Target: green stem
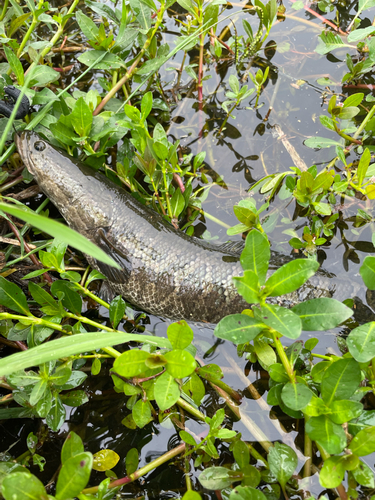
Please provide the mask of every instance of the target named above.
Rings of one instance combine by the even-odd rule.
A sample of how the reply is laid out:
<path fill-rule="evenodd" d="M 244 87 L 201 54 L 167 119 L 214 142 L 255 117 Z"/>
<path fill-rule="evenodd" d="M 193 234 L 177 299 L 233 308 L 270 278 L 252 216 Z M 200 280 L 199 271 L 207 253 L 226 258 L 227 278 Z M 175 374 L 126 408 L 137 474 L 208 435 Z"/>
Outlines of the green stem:
<path fill-rule="evenodd" d="M 236 101 L 234 105 L 232 107 L 228 112 L 226 117 L 223 122 L 220 128 L 218 133 L 221 134 L 221 133 L 227 122 L 231 114 L 238 104 L 238 101 Z"/>
<path fill-rule="evenodd" d="M 295 376 L 292 365 L 290 363 L 288 359 L 284 350 L 284 348 L 279 338 L 279 334 L 276 330 L 272 329 L 270 329 L 271 334 L 272 333 L 277 352 L 282 363 L 287 373 L 289 378 L 292 383 L 295 383 Z"/>
<path fill-rule="evenodd" d="M 177 401 L 177 405 L 179 406 L 196 418 L 204 422 L 205 422 L 205 415 L 201 412 L 195 408 L 182 398 L 180 397 Z"/>
<path fill-rule="evenodd" d="M 354 139 L 357 139 L 364 129 L 369 121 L 371 119 L 375 112 L 375 105 L 374 105 L 361 124 L 356 131 L 353 136 Z"/>
<path fill-rule="evenodd" d="M 9 0 L 5 0 L 4 3 L 3 9 L 1 14 L 0 17 L 0 22 L 3 21 L 7 11 Z"/>
<path fill-rule="evenodd" d="M 121 78 L 100 103 L 94 111 L 93 116 L 98 115 L 103 108 L 107 103 L 118 91 L 137 71 L 137 67 L 143 57 L 151 42 L 153 38 L 157 32 L 161 23 L 162 23 L 165 9 L 165 1 L 162 1 L 161 7 L 158 13 L 157 20 L 149 38 L 146 41 L 143 47 L 132 65 L 128 71 L 126 71 L 125 76 Z"/>
<path fill-rule="evenodd" d="M 186 447 L 185 443 L 184 443 L 171 450 L 160 457 L 154 460 L 145 466 L 137 470 L 137 471 L 130 475 L 120 479 L 118 479 L 109 484 L 109 488 L 113 488 L 120 487 L 126 484 L 128 484 L 136 480 L 172 459 L 185 451 Z M 87 488 L 82 491 L 83 494 L 90 494 L 98 492 L 98 486 L 94 486 L 96 487 Z"/>
<path fill-rule="evenodd" d="M 17 52 L 17 58 L 20 58 L 22 54 L 24 48 L 31 35 L 34 31 L 36 27 L 39 22 L 37 16 L 36 18 L 35 11 L 33 13 L 33 19 L 26 34 L 23 39 L 19 48 Z M 44 0 L 41 0 L 35 10 L 39 10 L 43 6 Z"/>

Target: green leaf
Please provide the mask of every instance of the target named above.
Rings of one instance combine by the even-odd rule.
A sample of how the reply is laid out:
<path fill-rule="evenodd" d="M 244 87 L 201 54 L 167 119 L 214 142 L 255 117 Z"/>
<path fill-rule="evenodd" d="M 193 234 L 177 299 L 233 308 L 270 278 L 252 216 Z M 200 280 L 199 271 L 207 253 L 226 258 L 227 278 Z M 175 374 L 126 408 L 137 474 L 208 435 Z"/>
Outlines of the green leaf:
<path fill-rule="evenodd" d="M 76 391 L 71 391 L 60 395 L 62 402 L 65 406 L 77 407 L 82 405 L 88 402 L 89 400 L 88 396 L 85 391 L 81 390 L 74 390 Z"/>
<path fill-rule="evenodd" d="M 227 488 L 231 485 L 234 480 L 233 475 L 230 470 L 224 467 L 219 466 L 217 467 L 207 467 L 199 476 L 199 481 L 203 487 L 212 490 L 219 490 Z"/>
<path fill-rule="evenodd" d="M 23 86 L 24 84 L 24 73 L 22 65 L 19 59 L 9 47 L 5 44 L 3 44 L 3 49 L 5 52 L 5 54 L 10 66 L 16 77 L 19 84 L 19 85 Z"/>
<path fill-rule="evenodd" d="M 370 255 L 366 256 L 361 267 L 360 268 L 360 273 L 366 287 L 370 289 L 371 290 L 375 290 L 375 257 L 373 256 L 368 256 Z"/>
<path fill-rule="evenodd" d="M 154 389 L 155 399 L 161 411 L 165 411 L 176 403 L 180 396 L 180 391 L 179 387 L 177 383 L 174 379 L 168 372 L 164 372 L 161 376 L 157 378 Z"/>
<path fill-rule="evenodd" d="M 85 333 L 57 339 L 25 351 L 13 354 L 5 358 L 0 360 L 0 376 L 5 376 L 14 372 L 49 361 L 56 360 L 63 357 L 68 357 L 76 354 L 98 349 L 131 341 L 146 342 L 156 346 L 170 348 L 170 343 L 166 339 L 145 335 L 131 334 L 116 332 L 117 333 L 103 332 L 90 332 L 90 336 Z"/>
<path fill-rule="evenodd" d="M 349 34 L 347 39 L 349 43 L 356 43 L 361 40 L 365 39 L 366 37 L 375 33 L 375 27 L 371 26 L 368 26 L 368 27 L 360 29 L 356 29 L 354 30 Z M 345 107 L 345 102 L 344 105 Z"/>
<path fill-rule="evenodd" d="M 47 85 L 60 79 L 60 73 L 54 70 L 50 67 L 46 65 L 41 65 L 36 67 L 32 75 L 32 79 L 30 82 L 30 86 L 42 87 Z"/>
<path fill-rule="evenodd" d="M 271 471 L 277 479 L 283 488 L 285 488 L 285 486 L 288 481 L 292 476 L 298 464 L 297 456 L 294 450 L 287 445 L 281 443 L 275 442 L 274 446 L 269 449 L 268 458 L 268 463 Z"/>
<path fill-rule="evenodd" d="M 5 500 L 41 500 L 41 498 L 47 498 L 47 494 L 43 484 L 39 479 L 27 471 L 23 472 L 14 472 L 8 475 L 3 479 L 1 487 L 3 496 L 4 496 Z"/>
<path fill-rule="evenodd" d="M 266 282 L 266 292 L 268 296 L 277 296 L 293 292 L 301 286 L 312 276 L 313 276 L 319 267 L 319 263 L 309 259 L 296 259 L 284 265 L 275 272 Z"/>
<path fill-rule="evenodd" d="M 134 377 L 139 375 L 143 373 L 147 368 L 145 363 L 146 359 L 150 357 L 150 353 L 136 349 L 132 349 L 121 354 L 115 361 L 113 365 L 113 372 L 118 374 L 123 377 L 128 378 Z"/>
<path fill-rule="evenodd" d="M 81 30 L 85 37 L 89 40 L 99 40 L 99 29 L 93 21 L 81 11 L 79 9 L 76 13 L 76 20 Z"/>
<path fill-rule="evenodd" d="M 337 454 L 341 453 L 347 444 L 345 432 L 341 426 L 332 422 L 328 416 L 322 415 L 317 417 L 312 417 L 306 422 L 305 429 L 309 437 L 320 444 L 329 454 Z"/>
<path fill-rule="evenodd" d="M 258 303 L 260 302 L 259 293 L 260 295 L 260 285 L 258 280 L 258 276 L 251 270 L 246 270 L 243 277 L 233 277 L 233 280 L 238 292 L 249 304 Z"/>
<path fill-rule="evenodd" d="M 27 304 L 27 300 L 25 295 L 22 291 L 16 284 L 12 283 L 4 278 L 5 277 L 0 276 L 0 304 L 16 312 L 29 316 L 31 313 L 29 309 Z"/>
<path fill-rule="evenodd" d="M 335 488 L 341 484 L 343 480 L 345 475 L 345 471 L 344 462 L 340 456 L 334 456 L 330 457 L 324 461 L 322 469 L 319 475 L 319 481 L 321 485 L 325 488 Z"/>
<path fill-rule="evenodd" d="M 279 306 L 265 303 L 261 308 L 259 312 L 258 308 L 254 310 L 255 317 L 284 336 L 291 339 L 296 339 L 300 336 L 302 328 L 301 329 L 302 324 L 300 318 L 292 311 Z"/>
<path fill-rule="evenodd" d="M 214 331 L 214 335 L 219 338 L 231 341 L 235 344 L 241 344 L 252 341 L 264 328 L 264 324 L 258 320 L 244 314 L 235 314 L 224 317 L 217 325 Z"/>
<path fill-rule="evenodd" d="M 126 467 L 126 472 L 128 476 L 136 471 L 138 467 L 139 461 L 139 454 L 137 448 L 132 448 L 127 452 L 125 461 Z"/>
<path fill-rule="evenodd" d="M 77 57 L 78 61 L 87 66 L 92 66 L 99 57 L 104 56 L 92 69 L 97 69 L 112 70 L 112 71 L 116 69 L 125 68 L 125 64 L 119 57 L 114 54 L 105 51 L 95 50 L 91 50 L 85 52 Z"/>
<path fill-rule="evenodd" d="M 51 429 L 56 432 L 61 428 L 64 423 L 66 416 L 65 408 L 62 402 L 60 397 L 57 392 L 54 392 L 51 406 L 50 410 L 46 418 L 46 422 Z"/>
<path fill-rule="evenodd" d="M 43 397 L 44 394 L 47 389 L 47 381 L 43 379 L 40 379 L 34 386 L 30 395 L 30 397 L 29 401 L 32 406 L 35 406 L 39 400 Z"/>
<path fill-rule="evenodd" d="M 305 385 L 301 383 L 290 383 L 285 384 L 282 390 L 281 396 L 284 404 L 293 410 L 301 410 L 307 406 L 312 398 L 313 394 L 309 388 Z"/>
<path fill-rule="evenodd" d="M 91 453 L 87 452 L 85 452 L 75 455 L 64 462 L 59 474 L 56 486 L 56 494 L 55 496 L 57 500 L 64 500 L 68 498 L 72 498 L 80 494 L 87 484 L 89 479 L 93 463 L 93 457 Z"/>
<path fill-rule="evenodd" d="M 249 486 L 238 486 L 233 490 L 231 492 L 229 498 L 231 500 L 267 500 L 267 498 L 263 492 L 259 490 Z"/>
<path fill-rule="evenodd" d="M 173 350 L 164 354 L 164 357 L 167 361 L 166 370 L 172 377 L 177 378 L 183 378 L 188 376 L 195 370 L 196 366 L 196 362 L 193 356 L 187 351 L 178 349 Z"/>
<path fill-rule="evenodd" d="M 259 338 L 254 340 L 254 351 L 262 367 L 268 370 L 270 366 L 275 364 L 277 360 L 275 352 L 272 348 L 263 338 Z"/>
<path fill-rule="evenodd" d="M 84 137 L 88 136 L 91 129 L 93 118 L 92 112 L 82 96 L 76 102 L 72 112 L 70 116 L 72 124 L 76 132 L 80 137 Z"/>
<path fill-rule="evenodd" d="M 371 426 L 373 427 L 368 427 L 362 430 L 356 434 L 352 440 L 349 446 L 349 450 L 354 454 L 358 456 L 365 456 L 375 452 L 375 426 Z"/>
<path fill-rule="evenodd" d="M 112 450 L 108 449 L 102 449 L 93 455 L 93 470 L 95 470 L 103 472 L 111 469 L 116 466 L 121 457 L 118 454 Z"/>
<path fill-rule="evenodd" d="M 205 388 L 203 383 L 199 376 L 195 373 L 193 373 L 186 382 L 182 385 L 183 392 L 192 399 L 197 406 L 201 405 L 202 400 L 205 395 Z"/>
<path fill-rule="evenodd" d="M 194 335 L 193 331 L 187 323 L 183 320 L 170 324 L 167 329 L 167 334 L 168 338 L 172 345 L 174 349 L 185 349 L 190 345 L 193 340 Z"/>
<path fill-rule="evenodd" d="M 272 380 L 276 382 L 283 383 L 289 382 L 289 378 L 287 373 L 284 367 L 281 363 L 275 363 L 269 366 L 269 374 Z"/>
<path fill-rule="evenodd" d="M 82 310 L 82 300 L 80 296 L 76 291 L 72 290 L 70 283 L 62 280 L 58 280 L 52 283 L 51 289 L 51 293 L 57 297 L 58 297 L 60 293 L 64 294 L 62 301 L 63 306 L 74 314 L 80 315 Z"/>
<path fill-rule="evenodd" d="M 359 465 L 356 469 L 352 471 L 354 478 L 360 485 L 373 489 L 375 484 L 374 478 L 374 474 L 371 468 L 366 464 L 360 461 Z"/>
<path fill-rule="evenodd" d="M 233 455 L 239 467 L 242 468 L 250 463 L 250 454 L 249 449 L 245 442 L 241 440 L 235 442 L 233 449 Z"/>
<path fill-rule="evenodd" d="M 351 331 L 347 339 L 347 345 L 350 353 L 357 362 L 361 363 L 366 363 L 370 361 L 375 355 L 375 322 L 371 322 L 360 326 Z"/>
<path fill-rule="evenodd" d="M 363 409 L 363 405 L 359 402 L 347 400 L 335 400 L 329 405 L 330 411 L 330 417 L 333 422 L 339 424 L 343 424 L 352 420 L 360 416 Z"/>
<path fill-rule="evenodd" d="M 185 206 L 185 200 L 180 188 L 177 188 L 174 193 L 170 201 L 171 209 L 172 209 L 172 213 L 175 218 L 178 218 L 179 216 L 182 212 Z M 167 156 L 169 155 L 169 151 L 167 149 L 168 153 Z"/>
<path fill-rule="evenodd" d="M 325 372 L 321 384 L 321 397 L 328 406 L 336 399 L 349 399 L 357 389 L 361 380 L 361 371 L 358 364 L 354 359 L 344 358 L 336 361 L 329 366 Z"/>
<path fill-rule="evenodd" d="M 121 296 L 116 296 L 112 301 L 110 305 L 109 311 L 109 315 L 111 323 L 114 329 L 115 328 L 116 328 L 119 323 L 124 315 L 126 306 L 125 302 Z"/>
<path fill-rule="evenodd" d="M 334 146 L 342 146 L 342 143 L 334 140 L 322 137 L 312 137 L 304 141 L 304 144 L 308 147 L 313 149 L 317 149 L 328 148 Z"/>
<path fill-rule="evenodd" d="M 348 429 L 350 434 L 355 435 L 361 430 L 367 427 L 375 426 L 375 410 L 364 410 L 358 418 L 349 423 Z"/>
<path fill-rule="evenodd" d="M 367 170 L 371 160 L 371 154 L 368 148 L 366 148 L 361 156 L 357 169 L 358 186 L 361 187 L 363 183 L 363 179 L 365 178 Z"/>
<path fill-rule="evenodd" d="M 151 412 L 151 409 L 149 401 L 144 401 L 140 398 L 133 407 L 132 410 L 132 415 L 135 422 L 139 428 L 143 428 L 146 425 L 153 420 Z"/>
<path fill-rule="evenodd" d="M 68 244 L 72 247 L 77 249 L 100 261 L 121 270 L 119 265 L 102 250 L 89 240 L 75 231 L 66 226 L 65 225 L 35 213 L 28 211 L 22 209 L 6 203 L 0 203 L 0 210 L 10 214 L 49 234 L 54 237 L 58 238 Z"/>
<path fill-rule="evenodd" d="M 292 310 L 295 314 L 299 316 L 302 322 L 302 329 L 306 331 L 322 331 L 334 328 L 353 315 L 353 311 L 342 303 L 334 299 L 323 297 L 302 302 L 293 307 Z"/>
<path fill-rule="evenodd" d="M 61 459 L 62 465 L 69 459 L 74 456 L 84 452 L 84 447 L 81 439 L 74 431 L 70 431 L 63 445 L 61 452 Z"/>

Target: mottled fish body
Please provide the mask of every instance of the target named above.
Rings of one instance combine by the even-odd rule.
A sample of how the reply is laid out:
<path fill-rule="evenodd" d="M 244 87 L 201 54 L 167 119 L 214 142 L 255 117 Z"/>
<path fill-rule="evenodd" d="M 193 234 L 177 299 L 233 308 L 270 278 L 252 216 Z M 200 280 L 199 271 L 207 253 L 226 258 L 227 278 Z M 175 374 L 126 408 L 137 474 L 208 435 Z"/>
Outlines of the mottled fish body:
<path fill-rule="evenodd" d="M 123 269 L 118 270 L 90 258 L 91 265 L 104 274 L 113 291 L 141 309 L 156 315 L 177 319 L 215 323 L 228 314 L 239 313 L 248 305 L 236 291 L 232 278 L 243 274 L 238 254 L 186 235 L 181 230 L 176 230 L 156 212 L 142 204 L 120 187 L 101 174 L 50 145 L 34 132 L 26 131 L 14 137 L 19 153 L 29 171 L 33 174 L 41 189 L 51 200 L 71 227 L 95 243 L 109 254 Z M 331 295 L 330 282 L 322 276 L 315 276 L 296 292 L 272 301 L 281 305 L 290 305 L 308 298 Z M 271 265 L 277 265 L 274 255 L 271 259 Z"/>

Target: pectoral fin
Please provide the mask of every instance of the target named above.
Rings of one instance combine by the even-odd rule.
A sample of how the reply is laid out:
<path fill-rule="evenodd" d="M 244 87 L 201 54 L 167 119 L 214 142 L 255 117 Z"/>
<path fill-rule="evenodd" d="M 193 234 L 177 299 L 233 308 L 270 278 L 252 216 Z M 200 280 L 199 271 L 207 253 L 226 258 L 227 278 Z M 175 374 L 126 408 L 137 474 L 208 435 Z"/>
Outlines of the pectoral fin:
<path fill-rule="evenodd" d="M 102 274 L 106 276 L 109 281 L 118 284 L 122 284 L 127 282 L 131 272 L 131 263 L 127 255 L 116 247 L 114 242 L 111 241 L 111 237 L 103 228 L 96 230 L 95 239 L 95 243 L 109 255 L 114 261 L 120 265 L 122 269 L 117 269 L 99 261 L 95 260 L 95 266 Z"/>

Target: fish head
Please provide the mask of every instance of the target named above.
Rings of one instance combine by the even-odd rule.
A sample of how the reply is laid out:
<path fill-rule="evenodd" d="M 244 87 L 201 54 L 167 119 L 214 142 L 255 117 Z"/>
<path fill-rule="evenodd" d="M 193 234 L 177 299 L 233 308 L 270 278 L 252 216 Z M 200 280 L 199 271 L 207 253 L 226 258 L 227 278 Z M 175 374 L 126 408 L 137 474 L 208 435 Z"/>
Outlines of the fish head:
<path fill-rule="evenodd" d="M 54 147 L 36 133 L 32 131 L 24 131 L 15 135 L 15 142 L 19 153 L 28 170 L 34 177 L 41 189 L 51 200 L 71 227 L 90 238 L 98 228 L 109 228 L 112 222 L 113 206 L 114 201 L 111 190 L 106 187 L 106 178 L 88 166 L 69 156 L 66 152 Z"/>

